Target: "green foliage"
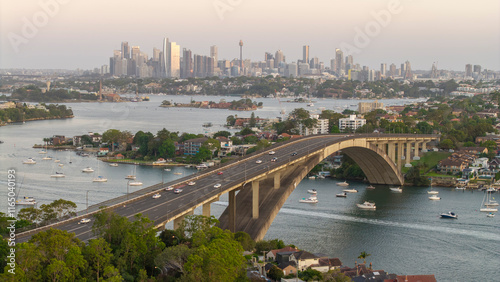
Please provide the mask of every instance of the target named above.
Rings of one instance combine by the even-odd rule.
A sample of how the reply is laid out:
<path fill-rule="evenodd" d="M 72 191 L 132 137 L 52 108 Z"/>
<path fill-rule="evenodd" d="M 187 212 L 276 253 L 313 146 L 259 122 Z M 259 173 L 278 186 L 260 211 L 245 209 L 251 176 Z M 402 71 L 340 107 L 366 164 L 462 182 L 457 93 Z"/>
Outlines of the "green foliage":
<path fill-rule="evenodd" d="M 279 268 L 277 266 L 273 265 L 269 270 L 267 277 L 275 281 L 281 281 L 281 279 L 284 275 L 283 271 Z"/>
<path fill-rule="evenodd" d="M 442 149 L 448 150 L 446 149 L 451 149 L 455 148 L 455 146 L 452 140 L 448 139 L 446 139 L 442 140 L 439 144 L 439 147 Z"/>
<path fill-rule="evenodd" d="M 310 269 L 310 268 L 304 271 L 300 271 L 298 274 L 298 277 L 303 280 L 306 281 L 320 281 L 322 278 L 322 273 L 316 270 Z"/>
<path fill-rule="evenodd" d="M 33 85 L 34 86 L 30 86 L 17 89 L 12 93 L 11 98 L 21 101 L 49 102 L 62 102 L 66 100 L 72 100 L 76 99 L 81 100 L 91 100 L 95 101 L 98 99 L 97 95 L 91 94 L 83 94 L 79 92 L 75 91 L 70 91 L 62 89 L 52 89 L 43 93 L 42 93 L 41 89 Z"/>
<path fill-rule="evenodd" d="M 228 137 L 232 134 L 228 131 L 219 131 L 214 134 L 214 138 L 221 136 L 228 138 L 230 138 Z"/>
<path fill-rule="evenodd" d="M 332 175 L 336 175 L 337 178 L 348 179 L 363 179 L 366 177 L 364 173 L 358 165 L 348 156 L 344 154 L 343 156 L 342 165 L 337 169 L 333 171 L 332 170 Z"/>
<path fill-rule="evenodd" d="M 330 282 L 348 282 L 352 281 L 349 277 L 340 272 L 340 270 L 336 269 L 335 270 L 331 270 L 327 272 L 322 274 L 323 276 L 321 281 Z"/>
<path fill-rule="evenodd" d="M 276 249 L 281 249 L 285 247 L 285 245 L 283 241 L 278 239 L 275 239 L 271 240 L 263 240 L 256 242 L 255 249 L 255 253 L 262 254 L 263 251 L 268 251 Z"/>
<path fill-rule="evenodd" d="M 252 239 L 248 233 L 241 231 L 234 233 L 234 239 L 240 243 L 245 251 L 253 251 L 254 247 L 255 249 L 256 242 Z"/>
<path fill-rule="evenodd" d="M 0 110 L 0 121 L 5 122 L 18 122 L 35 119 L 67 118 L 73 116 L 72 110 L 67 108 L 66 105 L 52 105 L 54 104 L 47 105 L 43 104 L 48 111 L 41 109 L 30 109 L 25 106 L 13 108 L 3 109 Z"/>

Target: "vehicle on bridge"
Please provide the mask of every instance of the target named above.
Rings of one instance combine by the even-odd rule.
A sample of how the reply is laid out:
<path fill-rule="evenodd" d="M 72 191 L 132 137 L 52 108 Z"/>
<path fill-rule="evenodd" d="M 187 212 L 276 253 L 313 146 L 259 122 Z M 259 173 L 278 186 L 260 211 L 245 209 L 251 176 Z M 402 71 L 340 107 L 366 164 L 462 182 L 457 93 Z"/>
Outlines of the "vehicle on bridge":
<path fill-rule="evenodd" d="M 157 193 L 153 195 L 152 198 L 156 199 L 161 197 L 161 194 Z"/>
<path fill-rule="evenodd" d="M 222 184 L 218 183 L 214 185 L 214 188 L 219 188 L 222 186 L 220 185 Z"/>
<path fill-rule="evenodd" d="M 174 187 L 172 186 L 167 186 L 169 187 L 165 188 L 165 191 L 169 191 L 174 190 Z"/>
<path fill-rule="evenodd" d="M 294 152 L 290 155 L 292 156 L 296 156 L 297 154 L 297 152 Z"/>
<path fill-rule="evenodd" d="M 271 159 L 271 162 L 275 162 L 279 159 L 276 157 L 275 157 Z"/>
<path fill-rule="evenodd" d="M 256 161 L 257 164 L 261 164 L 262 163 L 262 159 L 261 161 L 260 159 Z"/>
<path fill-rule="evenodd" d="M 179 194 L 184 190 L 180 189 L 175 189 L 174 192 L 175 194 Z"/>
<path fill-rule="evenodd" d="M 274 155 L 275 153 L 275 151 L 269 151 L 268 155 L 269 154 L 270 155 Z"/>
<path fill-rule="evenodd" d="M 82 218 L 78 224 L 85 224 L 90 222 L 91 220 L 88 218 L 83 218 L 83 220 Z"/>
<path fill-rule="evenodd" d="M 220 171 L 216 174 L 220 175 L 223 175 L 223 171 Z"/>
<path fill-rule="evenodd" d="M 196 183 L 197 182 L 191 181 L 189 183 L 188 181 L 188 186 L 194 186 Z"/>

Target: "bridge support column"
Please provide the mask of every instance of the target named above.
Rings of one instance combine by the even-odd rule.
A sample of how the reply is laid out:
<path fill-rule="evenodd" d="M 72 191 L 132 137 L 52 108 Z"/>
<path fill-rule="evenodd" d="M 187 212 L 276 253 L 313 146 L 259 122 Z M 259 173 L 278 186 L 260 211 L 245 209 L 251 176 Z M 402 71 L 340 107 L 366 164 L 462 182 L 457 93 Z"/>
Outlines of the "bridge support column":
<path fill-rule="evenodd" d="M 252 184 L 252 218 L 254 219 L 258 219 L 259 217 L 259 181 L 253 181 Z"/>
<path fill-rule="evenodd" d="M 402 155 L 403 157 L 403 149 L 404 143 L 400 142 L 398 142 L 397 160 L 397 167 L 399 168 L 400 172 L 403 166 Z"/>
<path fill-rule="evenodd" d="M 177 230 L 180 226 L 184 220 L 185 218 L 185 216 L 192 215 L 194 214 L 194 210 L 191 210 L 189 211 L 185 214 L 175 219 L 174 220 L 174 230 Z"/>
<path fill-rule="evenodd" d="M 424 141 L 423 143 L 422 141 L 422 151 L 428 150 L 426 148 L 426 144 L 428 144 Z"/>
<path fill-rule="evenodd" d="M 390 159 L 395 163 L 396 163 L 396 154 L 395 149 L 396 147 L 394 142 L 389 142 L 388 149 L 388 154 Z"/>
<path fill-rule="evenodd" d="M 406 164 L 410 164 L 411 160 L 411 152 L 412 144 L 411 142 L 407 142 L 406 145 L 406 151 L 405 162 Z"/>
<path fill-rule="evenodd" d="M 228 194 L 229 198 L 229 207 L 228 205 L 229 211 L 229 229 L 231 232 L 235 232 L 236 226 L 235 222 L 236 218 L 236 201 L 235 190 L 231 190 Z"/>
<path fill-rule="evenodd" d="M 276 189 L 280 188 L 280 187 L 281 181 L 280 183 L 281 178 L 281 174 L 282 173 L 278 172 L 274 174 L 274 189 Z"/>
<path fill-rule="evenodd" d="M 414 155 L 414 157 L 419 157 L 419 145 L 422 143 L 420 142 L 415 142 Z"/>

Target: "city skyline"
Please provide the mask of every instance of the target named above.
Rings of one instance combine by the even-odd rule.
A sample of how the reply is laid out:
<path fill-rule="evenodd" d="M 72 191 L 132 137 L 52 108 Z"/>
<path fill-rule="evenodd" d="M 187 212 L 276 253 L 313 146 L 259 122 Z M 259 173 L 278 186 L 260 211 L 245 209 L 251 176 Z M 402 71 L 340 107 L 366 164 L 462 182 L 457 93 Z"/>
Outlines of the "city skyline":
<path fill-rule="evenodd" d="M 347 55 L 346 47 L 354 47 L 356 62 L 374 69 L 379 68 L 381 63 L 389 64 L 410 61 L 414 70 L 431 70 L 433 62 L 439 62 L 438 69 L 464 71 L 465 64 L 480 65 L 485 69 L 500 70 L 499 49 L 499 37 L 495 36 L 484 45 L 484 38 L 490 38 L 499 31 L 498 26 L 500 4 L 496 1 L 484 0 L 481 6 L 471 3 L 458 3 L 446 0 L 435 3 L 429 0 L 417 1 L 394 0 L 384 1 L 360 1 L 364 4 L 347 2 L 316 1 L 314 6 L 295 1 L 275 1 L 271 4 L 258 0 L 252 2 L 219 0 L 213 1 L 199 1 L 196 6 L 179 3 L 167 3 L 156 1 L 142 2 L 139 10 L 135 4 L 109 1 L 104 4 L 93 1 L 82 3 L 74 1 L 47 0 L 18 3 L 0 4 L 2 38 L 1 45 L 0 68 L 92 69 L 108 63 L 110 50 L 119 49 L 116 45 L 123 41 L 129 42 L 131 46 L 137 46 L 151 58 L 154 48 L 162 49 L 162 39 L 166 37 L 179 46 L 190 50 L 195 54 L 210 56 L 210 46 L 217 46 L 218 59 L 232 60 L 239 57 L 239 39 L 245 43 L 243 57 L 252 61 L 264 61 L 264 53 L 282 50 L 288 62 L 297 62 L 303 58 L 303 46 L 309 46 L 309 58 L 317 58 L 327 66 L 335 56 L 335 49 L 340 47 Z"/>

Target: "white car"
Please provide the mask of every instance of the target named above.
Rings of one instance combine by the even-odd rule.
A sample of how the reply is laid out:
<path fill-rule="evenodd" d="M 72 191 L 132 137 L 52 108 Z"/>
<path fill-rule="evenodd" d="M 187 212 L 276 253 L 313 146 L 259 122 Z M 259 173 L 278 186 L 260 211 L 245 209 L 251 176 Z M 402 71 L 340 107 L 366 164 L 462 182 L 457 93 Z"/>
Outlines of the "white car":
<path fill-rule="evenodd" d="M 256 162 L 257 164 L 261 164 L 262 162 L 262 160 L 257 160 Z"/>
<path fill-rule="evenodd" d="M 161 197 L 161 194 L 157 193 L 153 195 L 152 198 L 156 199 Z"/>
<path fill-rule="evenodd" d="M 275 153 L 275 151 L 269 151 L 269 155 L 274 155 Z"/>
<path fill-rule="evenodd" d="M 192 186 L 196 184 L 196 182 L 192 181 L 187 184 L 190 186 Z"/>
<path fill-rule="evenodd" d="M 219 183 L 217 184 L 216 185 L 215 183 L 214 188 L 220 188 L 221 186 L 221 184 Z"/>
<path fill-rule="evenodd" d="M 178 194 L 182 192 L 182 189 L 175 189 L 174 192 L 176 194 Z"/>
<path fill-rule="evenodd" d="M 174 187 L 172 186 L 167 186 L 169 187 L 165 188 L 165 191 L 170 191 L 174 189 Z"/>
<path fill-rule="evenodd" d="M 91 220 L 87 218 L 84 218 L 80 220 L 79 224 L 85 224 L 90 222 Z"/>

